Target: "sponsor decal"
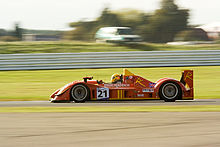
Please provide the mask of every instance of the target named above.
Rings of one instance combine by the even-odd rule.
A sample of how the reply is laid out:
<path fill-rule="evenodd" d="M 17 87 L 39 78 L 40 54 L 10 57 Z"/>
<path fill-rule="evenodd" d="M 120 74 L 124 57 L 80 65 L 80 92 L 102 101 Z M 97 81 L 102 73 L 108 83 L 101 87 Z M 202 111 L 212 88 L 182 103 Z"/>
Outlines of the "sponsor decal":
<path fill-rule="evenodd" d="M 135 83 L 137 83 L 144 87 L 147 87 L 142 83 L 140 83 L 144 80 L 142 80 L 139 78 L 138 78 Z"/>
<path fill-rule="evenodd" d="M 153 87 L 157 84 L 155 83 L 149 83 L 149 87 L 151 88 L 155 88 Z"/>
<path fill-rule="evenodd" d="M 130 84 L 104 84 L 104 87 L 130 87 Z"/>
<path fill-rule="evenodd" d="M 138 97 L 144 97 L 144 94 L 137 94 Z"/>
<path fill-rule="evenodd" d="M 154 89 L 143 89 L 142 92 L 154 92 Z"/>
<path fill-rule="evenodd" d="M 124 90 L 117 90 L 118 98 L 119 99 L 123 99 L 124 97 Z"/>
<path fill-rule="evenodd" d="M 186 75 L 184 80 L 188 79 L 187 78 L 191 80 L 192 80 L 192 73 L 188 72 Z"/>

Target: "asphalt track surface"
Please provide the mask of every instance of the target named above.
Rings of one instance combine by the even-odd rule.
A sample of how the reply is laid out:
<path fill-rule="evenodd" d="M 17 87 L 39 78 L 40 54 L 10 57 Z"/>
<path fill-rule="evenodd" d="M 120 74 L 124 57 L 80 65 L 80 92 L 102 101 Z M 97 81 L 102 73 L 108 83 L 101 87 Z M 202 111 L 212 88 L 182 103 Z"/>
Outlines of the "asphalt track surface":
<path fill-rule="evenodd" d="M 0 113 L 0 147 L 46 147 L 50 146 L 57 147 L 107 147 L 143 147 L 147 146 L 154 147 L 208 147 L 220 147 L 220 112 L 112 112 L 80 113 L 73 112 L 75 113 Z M 107 105 L 120 106 L 136 106 L 169 105 L 220 105 L 220 99 L 205 100 L 187 101 L 180 101 L 173 103 L 165 103 L 162 101 L 124 101 L 102 102 L 89 102 L 80 104 L 74 103 L 51 103 L 43 101 L 33 102 L 0 102 L 0 107 L 15 107 L 38 106 L 74 106 L 103 106 Z"/>
<path fill-rule="evenodd" d="M 169 102 L 165 102 L 162 100 L 154 100 L 128 101 L 91 101 L 83 103 L 51 103 L 48 101 L 4 101 L 0 102 L 0 107 L 32 107 L 36 106 L 45 107 L 69 107 L 74 106 L 72 107 L 83 106 L 156 106 L 165 105 L 163 106 L 170 105 L 220 105 L 220 99 L 195 99 L 197 100 L 183 101 Z"/>
<path fill-rule="evenodd" d="M 170 112 L 151 112 L 145 113 L 141 112 L 129 113 L 123 113 L 118 113 L 1 113 L 0 116 L 0 147 L 47 147 L 51 146 L 56 147 L 130 147 L 159 147 L 220 147 L 220 112 L 180 112 L 176 113 Z"/>

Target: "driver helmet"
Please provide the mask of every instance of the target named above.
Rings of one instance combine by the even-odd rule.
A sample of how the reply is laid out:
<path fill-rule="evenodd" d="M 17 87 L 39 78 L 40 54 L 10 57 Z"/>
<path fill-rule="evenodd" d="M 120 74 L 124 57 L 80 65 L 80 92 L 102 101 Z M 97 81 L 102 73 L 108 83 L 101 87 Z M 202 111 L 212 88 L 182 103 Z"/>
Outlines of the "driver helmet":
<path fill-rule="evenodd" d="M 111 82 L 114 83 L 118 82 L 119 80 L 120 82 L 120 75 L 118 74 L 113 74 L 111 78 Z"/>

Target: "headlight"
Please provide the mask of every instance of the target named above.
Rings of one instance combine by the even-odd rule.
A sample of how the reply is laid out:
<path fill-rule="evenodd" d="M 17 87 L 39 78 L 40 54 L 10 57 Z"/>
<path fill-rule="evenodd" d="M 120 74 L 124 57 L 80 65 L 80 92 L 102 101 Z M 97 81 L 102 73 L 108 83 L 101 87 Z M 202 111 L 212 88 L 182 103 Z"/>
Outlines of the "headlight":
<path fill-rule="evenodd" d="M 59 95 L 63 93 L 70 88 L 69 87 L 70 84 L 68 84 L 66 85 L 60 89 L 60 91 L 55 95 Z"/>

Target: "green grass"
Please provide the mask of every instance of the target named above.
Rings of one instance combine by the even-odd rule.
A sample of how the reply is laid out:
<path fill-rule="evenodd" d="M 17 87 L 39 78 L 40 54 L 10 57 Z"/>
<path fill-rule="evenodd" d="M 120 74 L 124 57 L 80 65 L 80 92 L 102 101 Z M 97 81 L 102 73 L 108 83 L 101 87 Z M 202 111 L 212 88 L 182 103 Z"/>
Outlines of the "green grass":
<path fill-rule="evenodd" d="M 177 46 L 162 44 L 151 44 L 147 43 L 137 44 L 120 44 L 122 45 L 114 44 L 99 43 L 89 42 L 83 42 L 63 41 L 59 41 L 55 42 L 0 42 L 0 54 L 4 54 L 31 53 L 60 53 L 81 52 L 107 52 L 128 51 L 147 51 L 168 50 L 215 50 L 220 49 L 220 44 L 203 45 L 185 46 Z"/>
<path fill-rule="evenodd" d="M 19 113 L 28 112 L 74 112 L 220 112 L 220 106 L 218 105 L 199 105 L 197 106 L 92 106 L 86 107 L 82 106 L 78 107 L 0 107 L 0 113 L 8 113 L 21 112 Z"/>
<path fill-rule="evenodd" d="M 49 100 L 49 97 L 52 92 L 66 84 L 75 80 L 81 80 L 85 76 L 93 76 L 97 80 L 104 80 L 105 82 L 109 82 L 112 74 L 115 73 L 122 73 L 122 69 L 116 68 L 118 69 L 88 69 L 66 70 L 50 70 L 28 71 L 0 71 L 0 101 L 4 101 L 31 100 Z M 220 66 L 211 66 L 209 67 L 183 67 L 149 68 L 130 68 L 129 70 L 134 73 L 138 75 L 142 76 L 148 79 L 153 82 L 161 78 L 165 77 L 169 77 L 177 79 L 180 79 L 181 75 L 181 71 L 184 69 L 194 69 L 194 80 L 195 94 L 195 98 L 208 98 L 206 99 L 220 98 Z"/>

